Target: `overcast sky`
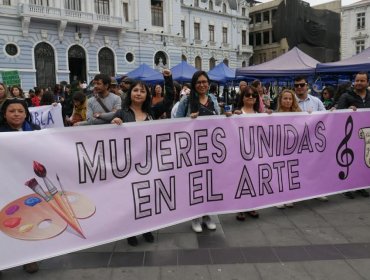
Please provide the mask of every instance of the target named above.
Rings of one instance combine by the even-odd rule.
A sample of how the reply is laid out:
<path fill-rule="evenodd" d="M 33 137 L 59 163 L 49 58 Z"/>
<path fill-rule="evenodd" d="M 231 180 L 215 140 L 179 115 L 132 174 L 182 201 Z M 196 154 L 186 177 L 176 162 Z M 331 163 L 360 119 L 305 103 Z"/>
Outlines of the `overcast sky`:
<path fill-rule="evenodd" d="M 333 0 L 305 0 L 303 1 L 309 2 L 311 6 L 312 6 L 324 3 L 330 2 Z M 344 6 L 352 4 L 359 1 L 360 0 L 342 0 L 342 6 Z M 258 0 L 262 2 L 268 2 L 272 0 L 270 0 Z"/>

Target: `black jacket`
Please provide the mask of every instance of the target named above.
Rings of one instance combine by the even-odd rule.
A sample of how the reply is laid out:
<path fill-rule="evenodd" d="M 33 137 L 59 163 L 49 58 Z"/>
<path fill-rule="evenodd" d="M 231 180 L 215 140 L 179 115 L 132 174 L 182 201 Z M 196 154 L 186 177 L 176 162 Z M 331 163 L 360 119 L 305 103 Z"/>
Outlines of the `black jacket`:
<path fill-rule="evenodd" d="M 24 130 L 22 131 L 27 131 L 40 130 L 40 126 L 33 124 L 34 123 L 30 123 L 26 122 L 28 123 L 24 123 L 23 128 Z M 11 128 L 7 123 L 3 123 L 5 124 L 0 125 L 0 132 L 17 132 L 18 130 Z"/>
<path fill-rule="evenodd" d="M 365 99 L 363 99 L 352 90 L 347 92 L 343 93 L 338 102 L 337 109 L 347 109 L 351 106 L 355 106 L 357 108 L 370 108 L 370 94 L 369 90 L 366 90 L 366 94 Z"/>
<path fill-rule="evenodd" d="M 165 88 L 165 93 L 166 93 L 163 100 L 155 105 L 151 107 L 151 111 L 147 113 L 149 116 L 148 120 L 153 119 L 157 119 L 172 106 L 174 98 L 174 88 L 173 83 L 172 76 L 167 77 L 167 76 L 164 77 L 165 83 L 164 82 Z M 130 108 L 126 108 L 123 102 L 123 106 L 122 109 L 121 109 L 116 112 L 114 117 L 118 117 L 124 121 L 122 122 L 136 122 L 134 113 Z"/>

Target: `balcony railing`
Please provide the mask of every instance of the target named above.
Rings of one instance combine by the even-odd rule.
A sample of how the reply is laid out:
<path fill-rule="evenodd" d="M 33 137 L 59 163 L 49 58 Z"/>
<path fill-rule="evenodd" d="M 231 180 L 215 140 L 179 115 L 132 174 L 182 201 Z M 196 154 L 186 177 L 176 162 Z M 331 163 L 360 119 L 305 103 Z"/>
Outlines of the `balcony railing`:
<path fill-rule="evenodd" d="M 29 16 L 34 17 L 51 19 L 58 20 L 67 20 L 73 22 L 80 22 L 94 24 L 99 24 L 108 25 L 112 27 L 122 27 L 124 22 L 123 18 L 119 17 L 115 17 L 108 15 L 90 13 L 74 10 L 60 9 L 52 7 L 45 6 L 41 6 L 29 4 L 22 4 L 20 7 L 20 12 L 21 16 Z"/>

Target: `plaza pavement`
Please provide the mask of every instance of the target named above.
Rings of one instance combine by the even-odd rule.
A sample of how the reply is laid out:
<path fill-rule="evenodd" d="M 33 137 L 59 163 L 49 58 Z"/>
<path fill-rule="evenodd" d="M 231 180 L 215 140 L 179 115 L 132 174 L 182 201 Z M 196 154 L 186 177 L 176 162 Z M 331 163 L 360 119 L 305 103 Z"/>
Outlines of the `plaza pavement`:
<path fill-rule="evenodd" d="M 123 240 L 86 250 L 47 260 L 40 262 L 40 272 L 32 275 L 26 273 L 19 267 L 3 271 L 0 280 L 35 279 L 69 280 L 80 279 L 128 280 L 149 279 L 164 280 L 169 279 L 188 280 L 233 280 L 246 279 L 251 280 L 324 279 L 347 280 L 370 279 L 370 199 L 356 195 L 356 199 L 351 200 L 339 195 L 329 196 L 329 202 L 310 200 L 297 203 L 294 208 L 281 209 L 271 208 L 260 210 L 260 219 L 254 219 L 248 216 L 244 222 L 236 221 L 235 214 L 219 215 L 217 221 L 217 231 L 211 232 L 206 230 L 200 234 L 193 233 L 189 222 L 176 225 L 154 232 L 155 240 L 153 244 L 145 243 L 140 235 L 138 247 L 131 247 Z"/>

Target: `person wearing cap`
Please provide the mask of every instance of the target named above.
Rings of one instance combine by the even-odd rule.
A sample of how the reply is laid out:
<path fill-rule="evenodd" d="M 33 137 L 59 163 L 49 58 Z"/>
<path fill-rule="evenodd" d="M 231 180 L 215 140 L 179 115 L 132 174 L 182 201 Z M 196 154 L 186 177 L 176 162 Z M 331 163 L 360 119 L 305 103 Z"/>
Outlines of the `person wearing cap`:
<path fill-rule="evenodd" d="M 93 125 L 106 124 L 110 123 L 114 116 L 115 112 L 121 108 L 121 98 L 114 94 L 109 91 L 111 80 L 110 76 L 103 74 L 99 74 L 94 77 L 94 88 L 95 96 L 88 99 L 87 116 L 87 120 L 85 121 L 75 123 L 74 126 L 85 125 Z"/>
<path fill-rule="evenodd" d="M 111 77 L 111 79 L 110 92 L 111 92 L 120 97 L 122 96 L 123 92 L 120 88 L 120 86 L 118 84 L 117 80 L 113 77 Z"/>
<path fill-rule="evenodd" d="M 121 100 L 122 98 L 122 103 L 123 103 L 129 91 L 131 85 L 133 84 L 134 80 L 126 76 L 126 77 L 123 78 L 121 82 L 120 87 L 122 91 Z"/>

